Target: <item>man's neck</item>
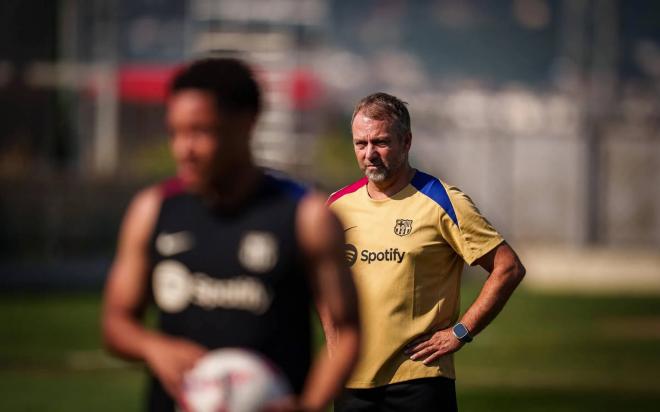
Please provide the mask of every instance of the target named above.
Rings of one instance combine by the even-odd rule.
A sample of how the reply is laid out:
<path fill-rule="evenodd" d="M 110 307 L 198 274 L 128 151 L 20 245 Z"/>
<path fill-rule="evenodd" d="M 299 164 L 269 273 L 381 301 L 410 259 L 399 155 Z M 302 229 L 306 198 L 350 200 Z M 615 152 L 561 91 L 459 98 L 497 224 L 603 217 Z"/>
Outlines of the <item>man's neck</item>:
<path fill-rule="evenodd" d="M 208 189 L 204 192 L 203 197 L 213 207 L 225 210 L 232 210 L 240 206 L 246 198 L 252 194 L 261 177 L 261 171 L 254 164 L 250 163 L 236 170 L 229 176 L 224 176 L 216 179 Z"/>
<path fill-rule="evenodd" d="M 370 180 L 367 185 L 367 190 L 370 197 L 377 200 L 389 198 L 399 192 L 410 183 L 416 171 L 406 162 L 395 175 L 384 181 L 380 182 L 374 182 Z"/>

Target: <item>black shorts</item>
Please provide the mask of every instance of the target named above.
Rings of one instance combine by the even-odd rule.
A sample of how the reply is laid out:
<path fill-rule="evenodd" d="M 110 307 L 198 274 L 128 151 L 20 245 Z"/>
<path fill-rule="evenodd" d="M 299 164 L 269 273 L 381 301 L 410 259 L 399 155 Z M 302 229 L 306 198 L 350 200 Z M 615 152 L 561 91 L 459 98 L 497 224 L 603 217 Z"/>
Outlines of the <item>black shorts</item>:
<path fill-rule="evenodd" d="M 368 389 L 344 389 L 333 405 L 335 412 L 402 412 L 407 411 L 424 412 L 428 411 L 441 412 L 457 412 L 457 404 L 454 380 L 442 377 L 417 379 Z"/>

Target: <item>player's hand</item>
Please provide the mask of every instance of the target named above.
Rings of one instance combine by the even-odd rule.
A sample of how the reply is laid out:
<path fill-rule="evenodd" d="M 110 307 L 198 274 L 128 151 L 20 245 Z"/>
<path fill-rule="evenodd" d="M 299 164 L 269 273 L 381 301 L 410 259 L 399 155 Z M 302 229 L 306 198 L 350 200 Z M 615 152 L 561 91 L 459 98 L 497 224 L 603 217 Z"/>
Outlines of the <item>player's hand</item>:
<path fill-rule="evenodd" d="M 184 373 L 191 369 L 195 364 L 207 351 L 207 349 L 191 341 L 184 339 L 159 336 L 154 338 L 149 342 L 146 350 L 145 359 L 149 367 L 161 383 L 170 396 L 177 400 L 181 400 L 181 394 L 183 378 Z"/>
<path fill-rule="evenodd" d="M 426 365 L 432 362 L 442 356 L 458 351 L 464 344 L 453 335 L 451 328 L 438 331 L 432 334 L 423 335 L 414 340 L 406 346 L 404 353 L 409 356 L 411 360 L 417 361 L 421 360 Z"/>

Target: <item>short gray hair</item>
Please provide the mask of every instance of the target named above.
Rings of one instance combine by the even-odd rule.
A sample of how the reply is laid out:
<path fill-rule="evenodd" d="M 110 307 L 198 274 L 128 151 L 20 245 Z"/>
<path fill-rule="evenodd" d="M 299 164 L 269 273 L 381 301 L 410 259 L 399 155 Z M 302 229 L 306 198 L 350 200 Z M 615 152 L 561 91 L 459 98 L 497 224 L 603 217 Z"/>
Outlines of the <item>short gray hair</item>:
<path fill-rule="evenodd" d="M 371 119 L 382 121 L 389 121 L 401 137 L 411 132 L 411 125 L 410 116 L 407 107 L 407 103 L 396 97 L 382 92 L 377 92 L 369 95 L 360 100 L 355 107 L 352 117 L 351 125 L 359 112 L 363 112 L 365 116 Z"/>

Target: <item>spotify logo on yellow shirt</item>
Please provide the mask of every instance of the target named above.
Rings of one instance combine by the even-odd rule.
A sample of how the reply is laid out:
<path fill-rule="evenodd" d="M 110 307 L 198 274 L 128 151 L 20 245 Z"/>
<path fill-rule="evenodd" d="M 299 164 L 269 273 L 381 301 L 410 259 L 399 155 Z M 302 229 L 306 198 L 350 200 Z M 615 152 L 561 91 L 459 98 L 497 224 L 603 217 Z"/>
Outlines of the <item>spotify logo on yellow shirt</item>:
<path fill-rule="evenodd" d="M 405 251 L 401 251 L 397 248 L 390 248 L 379 251 L 372 251 L 365 249 L 358 253 L 358 249 L 352 244 L 345 244 L 345 254 L 347 263 L 349 267 L 353 266 L 356 262 L 359 254 L 360 261 L 369 264 L 376 262 L 394 262 L 398 264 L 402 263 L 406 253 Z"/>
<path fill-rule="evenodd" d="M 362 250 L 360 256 L 360 260 L 369 264 L 373 262 L 379 262 L 383 261 L 401 263 L 405 255 L 405 252 L 401 252 L 398 248 L 391 248 L 381 251 L 377 251 Z"/>
<path fill-rule="evenodd" d="M 345 254 L 348 266 L 350 267 L 354 265 L 357 259 L 358 253 L 357 249 L 354 245 L 350 244 L 345 244 Z"/>

